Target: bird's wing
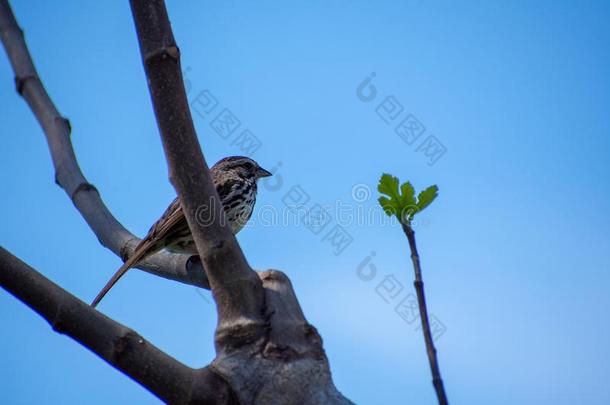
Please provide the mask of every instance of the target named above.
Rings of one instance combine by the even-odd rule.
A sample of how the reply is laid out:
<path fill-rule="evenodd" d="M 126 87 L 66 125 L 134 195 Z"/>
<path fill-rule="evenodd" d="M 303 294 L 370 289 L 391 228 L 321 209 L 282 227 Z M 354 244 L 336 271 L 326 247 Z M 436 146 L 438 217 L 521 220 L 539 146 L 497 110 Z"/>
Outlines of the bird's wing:
<path fill-rule="evenodd" d="M 183 233 L 185 227 L 188 232 L 188 226 L 182 210 L 179 198 L 176 198 L 169 206 L 159 220 L 152 226 L 147 234 L 136 247 L 133 253 L 120 268 L 119 268 L 92 302 L 91 306 L 95 307 L 123 275 L 132 267 L 145 257 L 160 250 L 165 247 L 166 243 L 167 237 L 173 233 Z"/>
<path fill-rule="evenodd" d="M 184 227 L 188 228 L 179 198 L 177 196 L 163 214 L 158 221 L 155 222 L 150 229 L 147 234 L 136 247 L 134 251 L 134 254 L 143 247 L 150 253 L 155 252 L 165 247 L 163 241 L 168 239 L 170 235 L 177 231 L 181 231 Z"/>

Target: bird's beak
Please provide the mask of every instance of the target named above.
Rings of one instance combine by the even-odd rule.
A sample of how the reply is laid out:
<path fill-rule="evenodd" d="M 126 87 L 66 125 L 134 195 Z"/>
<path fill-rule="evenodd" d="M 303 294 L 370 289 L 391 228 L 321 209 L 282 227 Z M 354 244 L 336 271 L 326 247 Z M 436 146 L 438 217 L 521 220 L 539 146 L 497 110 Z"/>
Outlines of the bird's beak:
<path fill-rule="evenodd" d="M 262 178 L 269 177 L 273 175 L 272 173 L 260 167 L 259 167 L 257 171 L 257 176 L 258 178 Z"/>

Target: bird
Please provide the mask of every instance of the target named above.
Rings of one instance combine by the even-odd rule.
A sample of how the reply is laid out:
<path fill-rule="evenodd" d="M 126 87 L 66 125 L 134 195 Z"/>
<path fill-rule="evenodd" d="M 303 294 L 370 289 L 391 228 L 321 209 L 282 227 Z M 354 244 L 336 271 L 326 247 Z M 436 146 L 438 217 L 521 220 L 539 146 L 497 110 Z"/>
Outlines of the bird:
<path fill-rule="evenodd" d="M 226 218 L 234 234 L 238 233 L 245 225 L 251 217 L 256 200 L 257 188 L 257 181 L 261 178 L 272 176 L 272 173 L 264 169 L 255 161 L 249 157 L 239 156 L 229 156 L 218 161 L 210 170 L 211 176 L 223 206 Z M 163 214 L 152 226 L 146 235 L 138 244 L 132 254 L 116 272 L 92 302 L 91 306 L 96 307 L 102 299 L 123 275 L 131 268 L 136 266 L 147 257 L 165 248 L 171 251 L 184 253 L 197 254 L 197 250 L 179 199 L 177 196 Z"/>

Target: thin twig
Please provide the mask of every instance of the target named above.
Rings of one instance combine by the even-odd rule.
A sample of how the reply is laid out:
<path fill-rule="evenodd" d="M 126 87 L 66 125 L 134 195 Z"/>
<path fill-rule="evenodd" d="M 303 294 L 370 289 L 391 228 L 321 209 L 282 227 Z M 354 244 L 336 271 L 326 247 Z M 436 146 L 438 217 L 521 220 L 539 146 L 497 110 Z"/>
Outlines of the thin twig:
<path fill-rule="evenodd" d="M 437 354 L 431 332 L 426 303 L 424 289 L 424 285 L 422 277 L 420 260 L 416 244 L 415 233 L 409 222 L 401 224 L 407 237 L 409 243 L 415 275 L 414 287 L 416 291 L 423 333 L 428 357 L 433 379 L 433 385 L 437 395 L 438 401 L 440 405 L 447 405 L 448 403 L 438 363 Z"/>
<path fill-rule="evenodd" d="M 132 253 L 139 239 L 122 226 L 104 204 L 97 190 L 83 175 L 77 162 L 70 137 L 71 129 L 68 120 L 61 116 L 42 83 L 36 70 L 24 39 L 23 33 L 17 23 L 7 0 L 0 0 L 0 36 L 14 72 L 17 92 L 24 98 L 42 127 L 47 140 L 55 169 L 56 183 L 62 187 L 102 244 L 124 260 Z M 163 251 L 150 257 L 137 267 L 155 275 L 209 289 L 209 285 L 201 264 L 196 256 L 181 254 L 173 254 Z"/>

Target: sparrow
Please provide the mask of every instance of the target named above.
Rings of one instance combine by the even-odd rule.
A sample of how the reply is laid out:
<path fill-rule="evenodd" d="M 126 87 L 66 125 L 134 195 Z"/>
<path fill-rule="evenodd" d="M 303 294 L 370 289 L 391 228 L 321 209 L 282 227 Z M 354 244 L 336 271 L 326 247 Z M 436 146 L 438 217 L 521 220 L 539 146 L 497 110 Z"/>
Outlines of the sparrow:
<path fill-rule="evenodd" d="M 232 156 L 219 160 L 210 170 L 211 175 L 225 212 L 225 216 L 234 234 L 238 233 L 245 225 L 251 217 L 256 200 L 257 182 L 260 178 L 269 177 L 272 173 L 260 167 L 258 163 L 248 157 L 240 156 Z M 197 254 L 197 250 L 179 199 L 177 196 L 163 214 L 159 220 L 155 222 L 146 235 L 136 247 L 132 254 L 116 272 L 92 302 L 91 306 L 95 307 L 116 283 L 130 268 L 134 267 L 149 256 L 165 248 L 175 252 Z"/>

